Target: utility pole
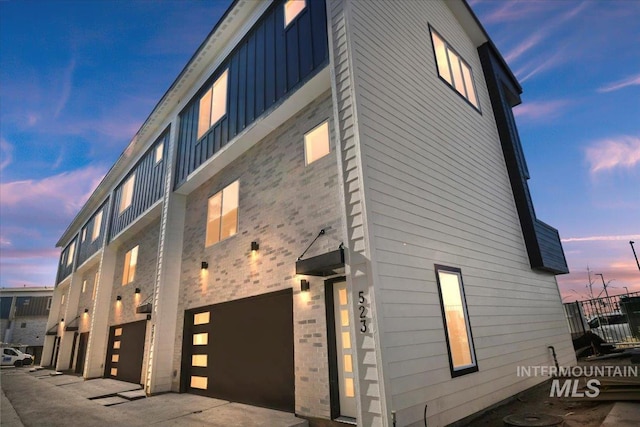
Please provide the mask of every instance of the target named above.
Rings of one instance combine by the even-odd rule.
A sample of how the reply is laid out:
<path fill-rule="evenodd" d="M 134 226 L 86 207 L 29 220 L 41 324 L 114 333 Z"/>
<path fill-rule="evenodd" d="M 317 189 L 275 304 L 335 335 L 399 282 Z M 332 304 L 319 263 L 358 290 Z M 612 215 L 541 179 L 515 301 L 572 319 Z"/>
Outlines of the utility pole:
<path fill-rule="evenodd" d="M 596 275 L 600 276 L 602 280 L 603 285 L 605 293 L 607 298 L 609 298 L 608 292 L 607 289 L 607 285 L 604 280 L 603 275 L 604 274 L 598 273 Z"/>
<path fill-rule="evenodd" d="M 635 242 L 634 241 L 630 241 L 629 243 L 632 249 L 637 265 L 639 270 L 640 270 L 640 261 L 639 263 L 638 258 L 633 245 L 634 245 Z"/>
<path fill-rule="evenodd" d="M 592 284 L 591 273 L 589 266 L 587 266 L 588 278 L 588 280 L 589 282 L 587 286 L 589 290 L 589 295 L 591 299 L 594 299 L 592 287 L 593 283 Z"/>

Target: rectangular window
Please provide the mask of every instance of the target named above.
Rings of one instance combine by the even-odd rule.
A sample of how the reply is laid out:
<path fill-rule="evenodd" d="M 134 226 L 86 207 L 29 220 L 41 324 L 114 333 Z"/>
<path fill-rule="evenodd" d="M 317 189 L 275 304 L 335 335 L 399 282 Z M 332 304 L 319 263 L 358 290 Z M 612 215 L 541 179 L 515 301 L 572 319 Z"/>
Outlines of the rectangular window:
<path fill-rule="evenodd" d="M 69 247 L 67 257 L 66 265 L 68 266 L 72 264 L 74 256 L 75 250 L 75 242 L 72 242 L 70 246 Z"/>
<path fill-rule="evenodd" d="M 92 236 L 92 242 L 96 240 L 99 237 L 101 228 L 103 213 L 101 209 L 95 216 L 93 225 Z"/>
<path fill-rule="evenodd" d="M 436 265 L 435 269 L 445 329 L 448 348 L 451 373 L 454 377 L 477 371 L 478 370 L 466 303 L 462 278 L 460 269 Z"/>
<path fill-rule="evenodd" d="M 122 286 L 132 282 L 135 278 L 136 269 L 137 263 L 138 249 L 138 245 L 130 250 L 125 254 L 124 268 L 122 282 Z"/>
<path fill-rule="evenodd" d="M 284 13 L 285 17 L 284 24 L 285 28 L 305 9 L 306 5 L 305 0 L 287 0 L 284 5 Z"/>
<path fill-rule="evenodd" d="M 208 207 L 206 231 L 206 245 L 207 247 L 237 233 L 238 219 L 239 187 L 239 181 L 235 181 L 224 189 L 212 196 L 208 200 Z"/>
<path fill-rule="evenodd" d="M 431 28 L 432 39 L 439 76 L 444 80 L 475 107 L 479 110 L 479 106 L 473 81 L 473 75 L 470 66 Z"/>
<path fill-rule="evenodd" d="M 83 294 L 86 290 L 87 280 L 85 280 L 87 279 L 83 280 L 82 287 L 82 292 Z"/>
<path fill-rule="evenodd" d="M 119 213 L 121 213 L 130 206 L 132 202 L 136 174 L 134 173 L 126 180 L 122 187 L 121 192 L 120 198 Z"/>
<path fill-rule="evenodd" d="M 47 301 L 47 308 L 46 308 L 48 312 L 51 309 L 52 299 L 50 296 Z"/>
<path fill-rule="evenodd" d="M 81 240 L 83 243 L 86 239 L 87 230 L 85 226 L 82 230 L 82 235 Z"/>
<path fill-rule="evenodd" d="M 326 121 L 319 125 L 304 135 L 305 159 L 307 165 L 308 165 L 330 153 L 329 129 L 328 122 Z"/>
<path fill-rule="evenodd" d="M 200 99 L 199 107 L 198 128 L 197 139 L 201 137 L 220 119 L 226 114 L 227 96 L 228 68 L 219 76 L 210 89 L 208 89 Z"/>
<path fill-rule="evenodd" d="M 61 305 L 64 305 L 65 301 L 65 294 L 62 294 L 61 299 Z"/>
<path fill-rule="evenodd" d="M 155 158 L 155 162 L 156 164 L 162 161 L 163 157 L 163 155 L 164 143 L 160 144 L 155 148 L 155 154 L 154 152 Z"/>

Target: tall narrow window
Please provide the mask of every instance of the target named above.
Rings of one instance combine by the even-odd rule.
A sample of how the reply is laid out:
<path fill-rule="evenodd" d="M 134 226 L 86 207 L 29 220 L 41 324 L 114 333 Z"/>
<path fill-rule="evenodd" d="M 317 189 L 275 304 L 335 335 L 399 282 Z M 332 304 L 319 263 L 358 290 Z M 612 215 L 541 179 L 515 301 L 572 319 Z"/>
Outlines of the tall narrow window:
<path fill-rule="evenodd" d="M 92 236 L 92 242 L 96 240 L 99 237 L 101 228 L 103 212 L 101 209 L 95 216 L 93 225 Z"/>
<path fill-rule="evenodd" d="M 136 269 L 137 263 L 138 249 L 138 245 L 130 250 L 125 254 L 124 267 L 122 285 L 125 285 L 132 282 L 135 278 Z"/>
<path fill-rule="evenodd" d="M 84 226 L 82 230 L 82 234 L 81 241 L 84 242 L 86 240 L 87 228 L 85 227 Z"/>
<path fill-rule="evenodd" d="M 239 187 L 239 181 L 235 181 L 224 189 L 209 198 L 208 203 L 208 207 L 206 233 L 206 246 L 209 246 L 237 233 L 238 221 Z"/>
<path fill-rule="evenodd" d="M 439 76 L 444 80 L 475 107 L 479 109 L 479 106 L 473 81 L 473 75 L 470 66 L 431 28 L 432 42 Z"/>
<path fill-rule="evenodd" d="M 330 153 L 329 130 L 328 122 L 325 121 L 304 135 L 305 157 L 306 164 L 308 165 Z"/>
<path fill-rule="evenodd" d="M 66 265 L 68 266 L 72 264 L 74 256 L 75 250 L 75 241 L 71 243 L 68 250 L 67 259 Z"/>
<path fill-rule="evenodd" d="M 127 180 L 123 185 L 121 190 L 119 210 L 119 213 L 121 213 L 130 206 L 132 202 L 134 189 L 135 179 L 136 176 L 134 172 Z"/>
<path fill-rule="evenodd" d="M 86 292 L 87 280 L 85 280 L 87 279 L 83 280 L 82 287 L 82 293 L 85 293 Z"/>
<path fill-rule="evenodd" d="M 222 73 L 214 83 L 211 88 L 207 90 L 201 98 L 199 103 L 198 132 L 197 137 L 199 138 L 205 134 L 214 124 L 226 114 L 227 95 L 228 69 Z"/>
<path fill-rule="evenodd" d="M 155 154 L 155 162 L 156 164 L 163 160 L 163 155 L 164 143 L 160 143 L 155 149 L 154 156 Z"/>
<path fill-rule="evenodd" d="M 305 0 L 287 0 L 284 4 L 284 16 L 285 14 L 284 26 L 286 27 L 305 9 L 306 5 Z"/>
<path fill-rule="evenodd" d="M 463 375 L 478 370 L 464 292 L 461 270 L 456 268 L 435 265 L 435 267 L 443 317 L 446 333 L 446 339 L 449 351 L 449 358 L 452 377 Z"/>

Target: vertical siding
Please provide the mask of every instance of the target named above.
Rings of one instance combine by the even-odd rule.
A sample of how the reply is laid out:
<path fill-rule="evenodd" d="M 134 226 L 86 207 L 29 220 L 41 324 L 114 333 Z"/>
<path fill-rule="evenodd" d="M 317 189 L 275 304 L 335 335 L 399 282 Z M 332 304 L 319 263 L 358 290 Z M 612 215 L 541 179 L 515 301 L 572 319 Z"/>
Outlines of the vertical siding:
<path fill-rule="evenodd" d="M 111 239 L 124 229 L 156 202 L 162 198 L 164 190 L 165 182 L 164 177 L 166 172 L 165 163 L 167 155 L 167 149 L 169 137 L 169 129 L 167 129 L 149 149 L 147 152 L 129 174 L 123 178 L 121 182 L 114 192 L 114 201 L 111 219 L 111 224 L 109 234 L 109 239 Z M 132 202 L 130 206 L 121 213 L 119 211 L 120 201 L 122 193 L 122 187 L 132 173 L 136 173 Z M 161 161 L 156 164 L 155 157 L 155 148 L 162 143 L 163 146 L 163 156 Z"/>
<path fill-rule="evenodd" d="M 78 266 L 82 265 L 87 260 L 101 248 L 104 240 L 104 234 L 106 230 L 106 226 L 108 219 L 106 209 L 109 200 L 108 198 L 93 215 L 83 228 L 86 229 L 86 237 L 84 241 L 82 241 L 82 232 L 81 230 L 78 252 Z M 98 236 L 93 241 L 93 230 L 94 224 L 97 218 L 96 217 L 99 212 L 102 212 L 102 221 L 100 225 L 100 231 Z"/>
<path fill-rule="evenodd" d="M 385 370 L 389 378 L 392 409 L 398 411 L 398 425 L 421 425 L 423 407 L 428 404 L 429 424 L 444 425 L 482 409 L 534 384 L 536 381 L 515 377 L 516 365 L 552 363 L 546 345 L 555 345 L 562 365 L 575 361 L 553 275 L 531 270 L 477 50 L 444 2 L 356 2 L 352 2 L 351 29 L 354 65 L 357 80 L 358 125 L 367 185 L 368 225 L 373 236 L 372 248 L 382 309 L 377 321 L 382 322 Z M 478 372 L 451 379 L 434 269 L 435 263 L 461 268 L 479 368 Z M 438 77 L 428 27 L 432 25 L 471 66 L 482 113 L 475 110 Z M 337 88 L 340 92 L 340 75 L 336 72 Z"/>
<path fill-rule="evenodd" d="M 175 183 L 176 188 L 186 180 L 187 176 L 273 106 L 310 78 L 327 64 L 328 58 L 325 5 L 323 0 L 307 1 L 307 6 L 296 19 L 285 28 L 283 1 L 278 1 L 266 12 L 204 85 L 194 98 L 180 114 L 179 144 Z M 227 68 L 229 69 L 227 112 L 201 139 L 197 139 L 197 125 L 200 97 Z"/>
<path fill-rule="evenodd" d="M 56 284 L 58 284 L 63 280 L 70 275 L 73 270 L 74 266 L 73 259 L 68 263 L 69 255 L 69 250 L 73 242 L 77 243 L 78 237 L 77 234 L 67 245 L 64 249 L 61 254 L 59 263 L 58 268 Z M 76 243 L 73 256 L 76 257 L 78 256 L 78 246 Z"/>

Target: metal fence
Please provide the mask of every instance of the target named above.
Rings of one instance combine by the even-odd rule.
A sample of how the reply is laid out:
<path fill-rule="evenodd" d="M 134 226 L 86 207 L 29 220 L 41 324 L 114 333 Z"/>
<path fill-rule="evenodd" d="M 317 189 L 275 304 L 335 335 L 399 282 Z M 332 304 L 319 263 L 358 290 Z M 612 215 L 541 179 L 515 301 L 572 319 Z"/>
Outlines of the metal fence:
<path fill-rule="evenodd" d="M 564 304 L 565 313 L 573 338 L 577 338 L 589 331 L 603 339 L 606 343 L 619 344 L 640 345 L 640 291 L 627 294 L 579 301 Z"/>

